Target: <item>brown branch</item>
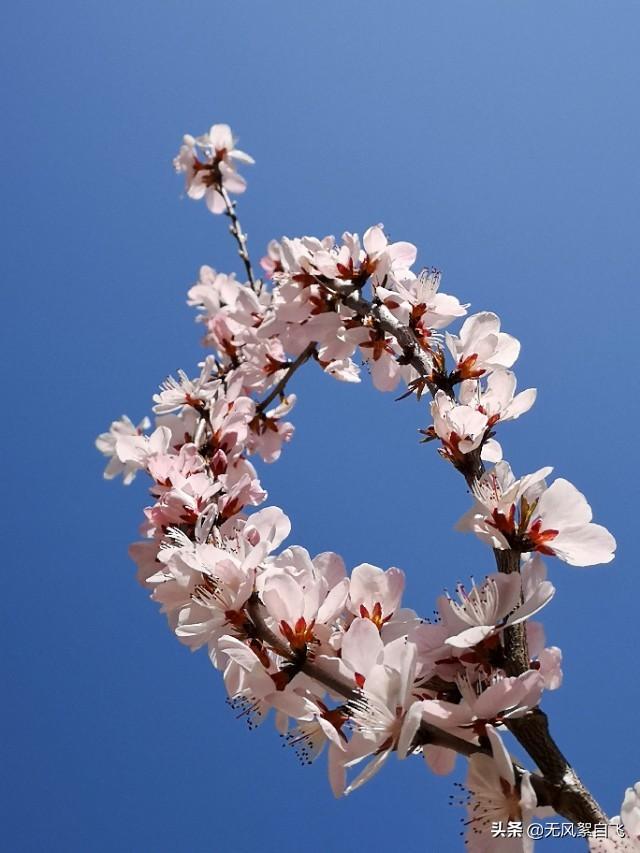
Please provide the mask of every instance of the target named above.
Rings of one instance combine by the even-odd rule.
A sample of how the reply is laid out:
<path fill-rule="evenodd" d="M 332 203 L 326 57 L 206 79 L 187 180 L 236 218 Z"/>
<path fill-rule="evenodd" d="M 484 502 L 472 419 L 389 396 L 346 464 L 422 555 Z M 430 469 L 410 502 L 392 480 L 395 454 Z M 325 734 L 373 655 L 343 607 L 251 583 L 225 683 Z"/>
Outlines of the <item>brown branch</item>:
<path fill-rule="evenodd" d="M 530 659 L 526 634 L 526 623 L 522 622 L 508 627 L 503 631 L 503 647 L 506 659 L 505 670 L 508 676 L 518 676 L 530 670 Z M 498 571 L 505 574 L 520 573 L 520 554 L 512 550 L 494 549 L 494 555 Z"/>
<path fill-rule="evenodd" d="M 428 377 L 432 374 L 433 364 L 431 355 L 421 347 L 417 339 L 410 328 L 400 323 L 386 306 L 368 301 L 351 289 L 344 291 L 328 289 L 342 301 L 344 305 L 352 310 L 360 317 L 369 316 L 374 320 L 380 329 L 393 336 L 403 350 L 403 356 L 406 362 L 415 368 L 421 376 L 425 378 L 430 391 L 434 396 L 438 388 Z M 319 279 L 318 281 L 326 287 L 326 283 Z"/>
<path fill-rule="evenodd" d="M 312 341 L 293 362 L 289 363 L 285 374 L 264 399 L 256 405 L 256 412 L 260 413 L 264 412 L 268 405 L 279 395 L 283 392 L 286 385 L 292 376 L 315 352 L 316 344 Z"/>
<path fill-rule="evenodd" d="M 255 630 L 255 636 L 280 657 L 296 665 L 296 668 L 347 702 L 362 700 L 362 692 L 340 677 L 328 672 L 311 660 L 303 659 L 269 628 L 263 617 L 261 604 L 258 597 L 254 592 L 247 605 L 247 611 Z M 536 773 L 530 773 L 530 779 L 537 796 L 538 806 L 550 806 L 558 813 L 576 822 L 597 823 L 602 822 L 603 818 L 595 803 L 590 812 L 586 810 L 583 796 L 573 789 L 567 787 L 562 781 L 554 782 Z M 489 746 L 468 741 L 423 720 L 412 746 L 414 751 L 426 745 L 432 745 L 450 749 L 468 758 L 477 753 L 491 755 Z M 514 768 L 520 778 L 526 771 L 514 760 Z"/>
<path fill-rule="evenodd" d="M 248 250 L 247 241 L 247 236 L 243 231 L 236 213 L 236 203 L 231 200 L 222 182 L 216 184 L 216 190 L 222 196 L 225 206 L 225 213 L 231 221 L 229 230 L 238 244 L 238 254 L 243 262 L 251 289 L 258 295 L 261 290 L 261 281 L 255 278 Z"/>

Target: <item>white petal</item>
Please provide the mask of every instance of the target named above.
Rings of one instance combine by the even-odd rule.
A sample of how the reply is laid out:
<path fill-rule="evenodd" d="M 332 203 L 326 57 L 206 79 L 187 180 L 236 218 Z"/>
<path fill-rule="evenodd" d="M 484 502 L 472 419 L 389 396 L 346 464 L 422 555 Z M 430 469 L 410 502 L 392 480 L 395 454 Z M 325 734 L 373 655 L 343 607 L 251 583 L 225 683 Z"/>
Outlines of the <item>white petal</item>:
<path fill-rule="evenodd" d="M 536 508 L 535 517 L 540 517 L 543 522 L 543 529 L 549 528 L 560 529 L 565 526 L 570 526 L 589 523 L 592 518 L 592 511 L 584 495 L 580 492 L 568 481 L 562 478 L 557 478 L 541 496 Z"/>
<path fill-rule="evenodd" d="M 343 794 L 348 795 L 361 786 L 375 775 L 380 769 L 389 756 L 391 750 L 385 750 L 373 758 L 364 769 L 345 790 Z"/>
<path fill-rule="evenodd" d="M 512 401 L 507 407 L 502 417 L 503 420 L 512 419 L 516 419 L 529 410 L 533 405 L 537 396 L 537 389 L 532 388 L 521 392 L 514 397 Z"/>
<path fill-rule="evenodd" d="M 482 460 L 494 464 L 501 461 L 503 457 L 502 447 L 499 442 L 494 439 L 489 439 L 482 445 L 481 456 Z"/>
<path fill-rule="evenodd" d="M 469 648 L 476 645 L 495 631 L 493 626 L 475 626 L 463 631 L 456 635 L 445 640 L 446 644 L 452 647 L 461 649 L 465 648 Z"/>
<path fill-rule="evenodd" d="M 422 702 L 418 701 L 411 705 L 404 718 L 397 744 L 397 754 L 399 759 L 405 759 L 409 753 L 409 750 L 422 720 Z"/>
<path fill-rule="evenodd" d="M 589 524 L 574 528 L 570 528 L 560 531 L 557 537 L 549 543 L 556 555 L 571 565 L 578 566 L 587 566 L 611 562 L 615 556 L 616 540 L 606 528 L 596 524 Z"/>

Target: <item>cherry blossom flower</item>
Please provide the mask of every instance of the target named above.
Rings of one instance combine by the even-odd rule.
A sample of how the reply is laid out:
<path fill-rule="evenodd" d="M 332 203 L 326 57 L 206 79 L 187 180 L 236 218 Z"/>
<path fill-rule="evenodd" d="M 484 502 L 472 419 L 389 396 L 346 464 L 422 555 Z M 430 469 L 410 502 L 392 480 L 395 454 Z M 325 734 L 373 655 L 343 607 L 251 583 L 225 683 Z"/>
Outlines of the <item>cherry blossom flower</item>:
<path fill-rule="evenodd" d="M 223 635 L 245 627 L 247 620 L 244 607 L 254 589 L 256 568 L 270 552 L 277 548 L 290 531 L 290 521 L 278 507 L 268 507 L 253 514 L 232 540 L 223 540 L 219 545 L 194 543 L 179 530 L 173 530 L 171 544 L 166 543 L 157 556 L 162 568 L 147 581 L 154 589 L 154 598 L 168 615 L 177 636 L 194 650 L 207 643 L 213 662 L 217 659 L 216 641 Z"/>
<path fill-rule="evenodd" d="M 459 337 L 446 333 L 446 344 L 451 354 L 456 361 L 456 374 L 459 379 L 475 379 L 499 367 L 507 368 L 512 366 L 519 354 L 520 344 L 514 337 L 500 331 L 500 321 L 497 315 L 490 312 L 481 312 L 467 318 L 462 326 Z"/>
<path fill-rule="evenodd" d="M 197 556 L 200 577 L 190 578 L 194 585 L 189 591 L 189 602 L 180 607 L 176 615 L 174 630 L 179 639 L 194 650 L 208 643 L 212 662 L 217 661 L 217 641 L 223 634 L 232 634 L 236 627 L 242 632 L 247 621 L 244 608 L 253 590 L 254 582 L 254 571 L 246 566 L 238 557 L 214 546 L 205 544 L 200 546 Z M 157 589 L 156 600 L 166 602 L 166 583 Z M 171 570 L 171 560 L 167 566 Z"/>
<path fill-rule="evenodd" d="M 625 794 L 621 808 L 620 816 L 622 820 L 628 838 L 633 841 L 640 847 L 640 782 L 638 782 L 632 787 L 627 788 Z"/>
<path fill-rule="evenodd" d="M 368 563 L 362 563 L 352 570 L 348 606 L 352 613 L 372 621 L 379 630 L 388 622 L 399 607 L 404 587 L 405 579 L 404 572 L 400 569 L 393 567 L 385 571 Z"/>
<path fill-rule="evenodd" d="M 385 647 L 384 663 L 371 668 L 360 696 L 348 703 L 355 731 L 341 758 L 345 768 L 353 767 L 369 756 L 374 756 L 360 773 L 345 789 L 344 794 L 350 794 L 377 773 L 396 747 L 400 757 L 406 756 L 411 742 L 419 726 L 420 716 L 410 709 L 415 705 L 419 713 L 419 703 L 415 702 L 412 693 L 416 663 L 416 646 L 400 637 Z"/>
<path fill-rule="evenodd" d="M 224 452 L 227 461 L 235 461 L 244 451 L 250 436 L 250 426 L 255 416 L 255 402 L 247 396 L 234 397 L 232 393 L 227 394 L 211 401 L 208 418 L 209 435 L 205 444 L 212 455 L 219 451 Z M 225 473 L 224 470 L 216 473 Z"/>
<path fill-rule="evenodd" d="M 526 620 L 543 608 L 553 597 L 556 588 L 546 579 L 546 571 L 538 555 L 524 566 L 522 575 L 518 573 L 506 574 L 494 573 L 488 576 L 479 587 L 473 583 L 469 592 L 460 584 L 456 589 L 458 601 L 448 596 L 438 599 L 438 605 L 443 624 L 451 634 L 444 643 L 459 649 L 470 648 L 507 627 Z"/>
<path fill-rule="evenodd" d="M 337 584 L 331 589 L 325 577 L 317 575 L 312 579 L 307 575 L 289 571 L 287 567 L 272 565 L 265 570 L 260 579 L 259 590 L 261 599 L 280 632 L 292 649 L 299 650 L 306 648 L 307 644 L 315 641 L 316 624 L 320 626 L 332 622 L 344 608 L 348 593 L 348 584 L 346 580 Z"/>
<path fill-rule="evenodd" d="M 382 283 L 387 273 L 399 277 L 410 269 L 415 260 L 417 251 L 415 246 L 407 242 L 390 243 L 384 232 L 384 226 L 380 224 L 371 227 L 364 233 L 361 244 L 358 235 L 345 232 L 342 236 L 342 245 L 318 251 L 313 257 L 313 265 L 320 274 L 330 279 L 349 281 L 360 287 L 373 275 L 377 283 Z"/>
<path fill-rule="evenodd" d="M 208 357 L 203 364 L 199 377 L 193 380 L 189 379 L 183 371 L 178 371 L 179 380 L 169 376 L 162 385 L 160 393 L 153 396 L 155 404 L 154 412 L 161 414 L 166 414 L 186 405 L 199 408 L 208 403 L 213 397 L 221 385 L 217 379 L 212 379 L 212 372 L 215 362 L 214 357 Z"/>
<path fill-rule="evenodd" d="M 491 853 L 495 851 L 521 851 L 528 853 L 533 850 L 533 841 L 528 837 L 527 830 L 537 806 L 537 799 L 530 780 L 530 773 L 526 772 L 516 779 L 513 763 L 497 731 L 491 726 L 486 726 L 486 732 L 491 746 L 492 756 L 476 753 L 470 757 L 466 785 L 471 797 L 468 808 L 466 844 L 468 850 L 474 853 Z M 509 821 L 520 821 L 523 826 L 522 838 L 495 838 L 491 831 L 493 824 L 502 822 L 506 826 Z"/>
<path fill-rule="evenodd" d="M 235 142 L 230 127 L 225 124 L 214 124 L 208 133 L 196 138 L 187 134 L 174 163 L 176 172 L 185 173 L 185 188 L 188 196 L 193 199 L 204 199 L 210 211 L 217 214 L 224 212 L 226 208 L 225 200 L 219 190 L 221 186 L 229 192 L 237 194 L 244 192 L 247 183 L 236 171 L 236 163 L 253 164 L 254 160 L 249 155 L 235 147 Z"/>
<path fill-rule="evenodd" d="M 488 375 L 484 390 L 478 380 L 466 380 L 461 383 L 459 394 L 459 401 L 465 405 L 472 406 L 487 416 L 489 426 L 493 427 L 496 423 L 516 419 L 529 410 L 534 404 L 536 397 L 536 389 L 528 389 L 516 395 L 516 376 L 510 371 L 502 368 L 498 368 Z"/>
<path fill-rule="evenodd" d="M 121 474 L 123 475 L 123 483 L 128 486 L 133 480 L 140 467 L 135 461 L 123 462 L 117 454 L 117 442 L 125 436 L 140 437 L 144 431 L 150 427 L 150 421 L 146 416 L 136 427 L 127 416 L 123 415 L 119 420 L 112 422 L 109 431 L 99 435 L 95 442 L 98 450 L 110 459 L 104 473 L 105 479 L 112 479 Z"/>
<path fill-rule="evenodd" d="M 298 755 L 302 764 L 310 764 L 321 755 L 325 745 L 329 744 L 330 755 L 329 759 L 330 779 L 333 788 L 340 792 L 344 776 L 339 769 L 336 781 L 332 777 L 331 768 L 340 763 L 340 753 L 346 749 L 347 739 L 343 729 L 350 718 L 343 707 L 330 708 L 319 699 L 311 699 L 306 696 L 304 713 L 297 716 L 295 726 L 284 735 L 287 745 L 293 747 Z"/>
<path fill-rule="evenodd" d="M 320 581 L 326 583 L 327 590 L 332 590 L 337 586 L 341 586 L 348 582 L 344 562 L 340 556 L 333 552 L 322 552 L 312 559 L 308 551 L 300 546 L 292 545 L 276 556 L 269 557 L 265 568 L 274 567 L 283 568 L 294 577 L 302 588 L 315 585 Z"/>
<path fill-rule="evenodd" d="M 170 446 L 171 438 L 170 430 L 166 427 L 160 426 L 149 436 L 141 434 L 127 434 L 118 436 L 115 449 L 118 458 L 123 465 L 138 469 L 146 468 L 150 459 L 166 454 Z"/>
<path fill-rule="evenodd" d="M 245 506 L 256 506 L 263 502 L 267 496 L 254 472 L 243 473 L 238 479 L 233 479 L 233 474 L 237 473 L 232 470 L 220 476 L 220 481 L 226 491 L 220 497 L 218 501 L 218 512 L 221 519 L 226 520 L 231 518 L 241 511 Z"/>
<path fill-rule="evenodd" d="M 225 307 L 235 305 L 240 293 L 246 289 L 235 279 L 235 275 L 221 274 L 206 264 L 200 267 L 198 282 L 189 289 L 187 296 L 187 305 L 203 308 L 207 313 L 198 317 L 199 321 L 206 320 L 207 315 L 215 314 Z"/>
<path fill-rule="evenodd" d="M 467 313 L 468 304 L 461 304 L 455 296 L 438 292 L 441 275 L 436 269 L 424 269 L 419 277 L 411 276 L 390 282 L 388 287 L 379 286 L 376 290 L 378 296 L 399 320 L 406 325 L 410 325 L 422 340 L 426 340 L 431 337 L 431 331 L 441 329 Z"/>
<path fill-rule="evenodd" d="M 307 704 L 305 697 L 295 692 L 291 683 L 294 676 L 285 670 L 281 670 L 271 658 L 259 655 L 247 644 L 230 635 L 225 635 L 219 640 L 218 649 L 221 661 L 227 660 L 224 671 L 224 681 L 233 707 L 240 710 L 247 717 L 250 728 L 262 722 L 271 708 L 275 708 L 285 716 L 297 717 L 304 716 L 307 711 Z"/>
<path fill-rule="evenodd" d="M 529 671 L 517 677 L 498 677 L 484 690 L 479 683 L 473 686 L 467 677 L 457 678 L 456 683 L 462 697 L 458 704 L 439 699 L 428 699 L 421 701 L 421 718 L 435 725 L 448 730 L 463 738 L 472 738 L 484 729 L 488 723 L 499 724 L 507 719 L 522 717 L 539 704 L 544 687 L 544 679 L 539 672 Z"/>
<path fill-rule="evenodd" d="M 338 675 L 349 683 L 355 688 L 363 688 L 369 675 L 374 668 L 383 664 L 385 646 L 378 628 L 370 619 L 358 617 L 351 623 L 341 639 L 340 657 L 325 655 L 317 657 L 318 662 L 328 672 Z"/>
<path fill-rule="evenodd" d="M 296 401 L 296 395 L 292 394 L 283 398 L 278 405 L 255 418 L 250 423 L 251 431 L 247 447 L 250 453 L 258 453 L 264 462 L 270 463 L 274 462 L 280 457 L 283 444 L 291 440 L 294 432 L 294 427 L 292 423 L 283 420 L 284 416 L 290 412 Z"/>
<path fill-rule="evenodd" d="M 458 524 L 459 529 L 472 531 L 493 547 L 501 549 L 512 548 L 521 551 L 535 551 L 559 558 L 572 565 L 584 566 L 610 562 L 613 558 L 616 546 L 615 540 L 605 528 L 591 522 L 592 511 L 584 496 L 569 482 L 559 477 L 549 488 L 544 479 L 553 469 L 544 468 L 519 480 L 515 479 L 507 463 L 501 462 L 482 477 L 474 491 L 477 502 Z"/>
<path fill-rule="evenodd" d="M 196 446 L 192 443 L 182 445 L 177 454 L 160 452 L 147 455 L 145 463 L 148 472 L 155 481 L 155 485 L 151 489 L 152 494 L 160 496 L 170 489 L 172 484 L 195 474 L 204 472 L 205 463 Z M 171 440 L 169 431 L 167 427 L 158 427 L 164 431 L 164 440 L 168 446 Z"/>
<path fill-rule="evenodd" d="M 330 361 L 324 367 L 324 371 L 329 375 L 340 381 L 352 383 L 356 383 L 360 382 L 360 371 L 357 365 L 351 359 L 347 358 Z"/>
<path fill-rule="evenodd" d="M 438 390 L 431 405 L 431 413 L 434 421 L 432 430 L 434 435 L 441 439 L 443 455 L 455 463 L 461 462 L 465 454 L 472 452 L 481 446 L 489 428 L 489 420 L 486 415 L 472 406 L 464 405 L 459 405 L 443 391 Z"/>
<path fill-rule="evenodd" d="M 267 254 L 261 258 L 260 263 L 261 266 L 269 278 L 273 278 L 274 274 L 282 271 L 281 252 L 280 243 L 276 240 L 271 240 L 268 245 Z"/>
<path fill-rule="evenodd" d="M 397 359 L 396 347 L 392 339 L 377 333 L 368 333 L 368 339 L 359 345 L 364 359 L 369 367 L 373 384 L 377 390 L 385 392 L 393 391 L 397 386 L 401 377 L 401 371 Z"/>
<path fill-rule="evenodd" d="M 178 411 L 156 416 L 155 421 L 156 427 L 165 427 L 169 430 L 171 435 L 170 446 L 172 450 L 179 451 L 181 447 L 185 444 L 193 443 L 198 429 L 202 429 L 203 423 L 197 410 L 189 406 L 184 406 Z"/>

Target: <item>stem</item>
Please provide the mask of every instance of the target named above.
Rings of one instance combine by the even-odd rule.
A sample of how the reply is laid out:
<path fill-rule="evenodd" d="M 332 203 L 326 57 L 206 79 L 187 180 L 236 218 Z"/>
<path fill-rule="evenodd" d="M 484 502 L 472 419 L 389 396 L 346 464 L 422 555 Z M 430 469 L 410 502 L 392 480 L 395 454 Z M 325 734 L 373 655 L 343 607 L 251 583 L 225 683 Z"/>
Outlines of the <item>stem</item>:
<path fill-rule="evenodd" d="M 225 212 L 231 221 L 230 230 L 238 245 L 238 253 L 243 262 L 251 289 L 258 295 L 261 290 L 261 282 L 255 278 L 247 246 L 247 236 L 243 231 L 235 210 L 237 204 L 232 200 L 221 182 L 215 187 L 222 197 L 226 208 Z"/>
<path fill-rule="evenodd" d="M 262 401 L 256 405 L 256 411 L 260 413 L 264 412 L 267 407 L 278 395 L 282 394 L 286 385 L 292 376 L 315 352 L 316 345 L 313 341 L 305 349 L 295 360 L 288 365 L 286 372 L 282 378 Z"/>

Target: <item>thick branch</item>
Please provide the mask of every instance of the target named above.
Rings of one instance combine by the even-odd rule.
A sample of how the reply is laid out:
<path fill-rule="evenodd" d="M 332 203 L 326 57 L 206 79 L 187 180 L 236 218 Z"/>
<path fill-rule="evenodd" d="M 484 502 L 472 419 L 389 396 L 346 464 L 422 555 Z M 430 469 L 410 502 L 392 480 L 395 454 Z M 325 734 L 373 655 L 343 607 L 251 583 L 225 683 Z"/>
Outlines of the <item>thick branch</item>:
<path fill-rule="evenodd" d="M 503 633 L 503 646 L 506 660 L 505 669 L 508 676 L 519 676 L 530 669 L 530 660 L 526 635 L 526 623 L 522 622 L 506 628 Z M 494 549 L 494 555 L 498 571 L 508 574 L 520 572 L 520 554 L 512 550 Z"/>

